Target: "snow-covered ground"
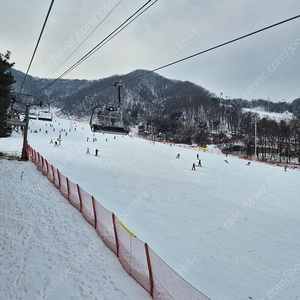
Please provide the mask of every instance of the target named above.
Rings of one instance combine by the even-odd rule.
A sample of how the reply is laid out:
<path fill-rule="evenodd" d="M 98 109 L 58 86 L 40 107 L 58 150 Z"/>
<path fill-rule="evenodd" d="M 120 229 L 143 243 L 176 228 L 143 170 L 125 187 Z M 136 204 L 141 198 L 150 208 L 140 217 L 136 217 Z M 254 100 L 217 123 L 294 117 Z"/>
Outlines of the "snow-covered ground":
<path fill-rule="evenodd" d="M 90 226 L 82 216 L 41 173 L 37 171 L 35 165 L 29 162 L 9 161 L 5 159 L 0 159 L 0 272 L 0 299 L 27 300 L 57 299 L 74 300 L 103 300 L 122 299 L 126 300 L 139 299 L 151 300 L 150 295 L 124 271 L 117 258 L 106 246 L 98 236 L 94 228 Z M 14 132 L 13 137 L 6 139 L 0 139 L 0 151 L 8 155 L 21 154 L 22 139 Z"/>
<path fill-rule="evenodd" d="M 292 118 L 293 114 L 287 111 L 283 113 L 269 112 L 262 109 L 256 108 L 251 108 L 253 109 L 247 108 L 243 108 L 244 113 L 245 112 L 249 112 L 256 113 L 258 114 L 260 118 L 265 118 L 267 117 L 276 121 L 279 122 L 282 120 L 288 120 Z"/>
<path fill-rule="evenodd" d="M 129 229 L 152 248 L 162 259 L 199 290 L 213 300 L 251 299 L 255 300 L 270 299 L 295 300 L 300 298 L 300 242 L 299 238 L 300 208 L 298 189 L 300 181 L 300 172 L 295 170 L 285 171 L 281 168 L 253 162 L 247 167 L 245 161 L 237 158 L 185 149 L 156 142 L 154 145 L 148 141 L 136 138 L 96 134 L 97 141 L 93 142 L 93 135 L 86 124 L 56 118 L 52 123 L 56 131 L 47 122 L 35 121 L 29 127 L 39 133 L 29 133 L 29 144 L 73 182 L 78 184 L 109 210 L 113 212 Z M 61 134 L 61 146 L 55 148 L 49 139 L 57 140 L 60 129 L 66 129 Z M 203 168 L 197 167 L 195 172 L 191 170 L 193 162 L 197 163 L 196 154 L 201 156 Z M 95 148 L 101 150 L 98 157 L 94 156 Z M 133 205 L 139 199 L 140 206 Z M 88 147 L 91 154 L 85 154 Z M 180 152 L 180 159 L 174 158 Z"/>

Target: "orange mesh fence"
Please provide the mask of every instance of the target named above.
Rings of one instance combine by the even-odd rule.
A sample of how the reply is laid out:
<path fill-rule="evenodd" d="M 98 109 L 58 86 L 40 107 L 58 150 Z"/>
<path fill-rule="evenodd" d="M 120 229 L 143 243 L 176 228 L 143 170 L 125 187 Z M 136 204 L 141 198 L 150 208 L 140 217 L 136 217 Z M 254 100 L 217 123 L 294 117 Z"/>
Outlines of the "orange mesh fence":
<path fill-rule="evenodd" d="M 200 292 L 186 281 L 177 273 L 170 267 L 149 247 L 149 252 L 153 277 L 153 296 L 154 300 L 172 300 L 183 299 L 204 300 L 208 300 L 210 299 Z"/>
<path fill-rule="evenodd" d="M 119 251 L 118 253 L 119 259 L 125 270 L 150 293 L 149 272 L 147 264 L 147 260 L 145 250 L 145 244 L 139 239 L 130 232 L 126 231 L 120 224 L 118 219 L 116 217 L 116 228 L 119 247 Z"/>
<path fill-rule="evenodd" d="M 55 187 L 59 189 L 60 186 L 59 181 L 58 169 L 56 169 L 56 168 L 52 166 L 53 178 L 53 183 L 55 186 Z"/>
<path fill-rule="evenodd" d="M 97 215 L 95 227 L 97 232 L 107 246 L 116 254 L 117 254 L 116 238 L 115 238 L 113 221 L 112 218 L 112 213 L 106 209 L 99 203 L 96 201 L 94 201 L 95 214 Z"/>
<path fill-rule="evenodd" d="M 59 183 L 59 189 L 63 196 L 68 199 L 68 189 L 67 178 L 59 172 L 59 171 L 58 169 Z"/>
<path fill-rule="evenodd" d="M 120 262 L 126 271 L 143 287 L 150 293 L 154 300 L 181 300 L 185 299 L 202 300 L 208 300 L 210 299 L 187 282 L 162 260 L 157 254 L 125 227 L 114 215 L 114 214 L 106 209 L 90 195 L 83 190 L 80 186 L 73 183 L 66 177 L 60 173 L 58 169 L 49 164 L 43 157 L 28 145 L 29 159 L 36 164 L 38 170 L 42 172 L 60 191 L 64 197 L 68 199 L 70 203 L 80 211 L 84 217 L 95 229 L 104 242 L 118 257 Z"/>
<path fill-rule="evenodd" d="M 43 162 L 42 173 L 44 176 L 47 176 L 48 172 L 48 164 L 47 160 L 43 158 Z"/>
<path fill-rule="evenodd" d="M 84 217 L 91 225 L 95 227 L 94 211 L 93 206 L 92 197 L 82 189 L 79 186 L 79 194 L 81 201 L 82 205 L 81 208 L 81 212 Z"/>
<path fill-rule="evenodd" d="M 70 203 L 76 208 L 80 211 L 81 211 L 81 207 L 80 200 L 78 192 L 78 185 L 77 185 L 73 183 L 69 180 L 67 178 L 68 182 L 69 193 L 68 198 Z"/>
<path fill-rule="evenodd" d="M 43 158 L 38 152 L 38 160 L 37 169 L 38 171 L 42 171 L 43 165 Z"/>
<path fill-rule="evenodd" d="M 48 172 L 47 177 L 49 181 L 53 183 L 53 166 L 49 164 L 48 165 Z"/>
<path fill-rule="evenodd" d="M 35 165 L 38 166 L 39 160 L 39 154 L 37 151 L 36 154 Z"/>

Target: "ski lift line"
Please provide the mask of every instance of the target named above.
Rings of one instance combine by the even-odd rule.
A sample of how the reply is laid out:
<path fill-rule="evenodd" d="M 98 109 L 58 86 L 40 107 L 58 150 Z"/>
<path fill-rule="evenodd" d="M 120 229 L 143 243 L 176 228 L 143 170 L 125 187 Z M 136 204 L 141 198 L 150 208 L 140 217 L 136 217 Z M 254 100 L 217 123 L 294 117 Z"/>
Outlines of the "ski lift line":
<path fill-rule="evenodd" d="M 40 92 L 46 89 L 53 84 L 66 75 L 70 72 L 80 64 L 89 56 L 96 52 L 98 47 L 114 34 L 123 26 L 146 6 L 153 0 L 149 0 L 133 14 L 128 18 L 112 32 L 104 39 L 93 48 L 80 59 L 68 69 L 57 78 L 55 79 L 43 88 L 34 94 L 35 95 Z"/>
<path fill-rule="evenodd" d="M 91 55 L 96 52 L 98 47 L 103 43 L 111 36 L 121 28 L 125 24 L 135 15 L 152 1 L 153 0 L 149 0 L 133 14 L 128 18 L 111 33 L 99 43 L 93 48 L 85 55 L 78 61 L 66 71 L 59 77 L 61 77 L 66 75 L 76 67 L 84 60 Z"/>
<path fill-rule="evenodd" d="M 131 81 L 132 80 L 145 75 L 162 69 L 173 65 L 192 58 L 205 53 L 216 49 L 235 42 L 253 35 L 280 25 L 285 23 L 296 19 L 300 17 L 300 15 L 298 15 L 293 17 L 274 24 L 268 26 L 250 33 L 244 35 L 239 37 L 220 44 L 216 46 L 207 49 L 194 54 L 178 60 L 162 66 L 152 70 L 128 79 L 124 80 L 123 82 Z"/>
<path fill-rule="evenodd" d="M 146 72 L 142 74 L 123 80 L 122 83 L 124 83 L 146 75 L 162 69 L 184 61 L 208 52 L 232 43 L 237 41 L 267 30 L 272 28 L 283 24 L 296 19 L 300 17 L 300 15 L 298 15 L 293 17 L 274 24 L 268 26 L 250 33 L 244 35 L 239 37 L 220 44 L 202 51 L 186 57 L 170 63 L 154 69 Z M 84 93 L 80 94 L 77 94 L 75 97 L 82 96 L 105 90 L 111 86 L 105 86 L 105 87 Z"/>
<path fill-rule="evenodd" d="M 142 7 L 130 17 L 115 30 L 110 34 L 103 40 L 91 50 L 84 56 L 60 76 L 61 77 L 65 76 L 87 59 L 97 51 L 109 41 L 118 34 L 130 24 L 131 22 L 124 26 L 124 24 L 128 21 L 144 7 L 150 2 L 153 0 L 150 0 Z M 149 7 L 144 10 L 146 10 L 150 7 L 149 5 Z M 125 26 L 122 28 L 120 27 Z"/>
<path fill-rule="evenodd" d="M 92 31 L 77 47 L 71 54 L 67 57 L 49 77 L 50 77 L 65 64 L 66 61 L 75 53 L 88 38 L 94 33 L 97 29 L 109 16 L 118 6 L 123 0 L 120 0 L 113 8 L 105 17 Z"/>
<path fill-rule="evenodd" d="M 21 91 L 25 82 L 27 76 L 32 63 L 36 52 L 40 41 L 45 27 L 49 16 L 53 5 L 54 4 L 54 0 L 52 0 L 49 8 L 41 31 L 36 45 L 32 56 L 28 67 L 22 83 L 20 88 L 19 93 L 19 95 Z"/>
<path fill-rule="evenodd" d="M 92 55 L 106 44 L 117 35 L 122 31 L 128 26 L 142 14 L 158 1 L 159 0 L 157 0 L 154 2 L 146 8 L 141 12 L 133 19 L 131 21 L 118 31 L 114 33 L 111 37 L 102 44 L 96 49 L 86 57 L 77 65 L 73 67 L 71 67 L 72 69 L 68 71 L 68 73 L 64 75 L 64 76 L 68 74 L 70 72 L 80 64 L 90 57 Z"/>

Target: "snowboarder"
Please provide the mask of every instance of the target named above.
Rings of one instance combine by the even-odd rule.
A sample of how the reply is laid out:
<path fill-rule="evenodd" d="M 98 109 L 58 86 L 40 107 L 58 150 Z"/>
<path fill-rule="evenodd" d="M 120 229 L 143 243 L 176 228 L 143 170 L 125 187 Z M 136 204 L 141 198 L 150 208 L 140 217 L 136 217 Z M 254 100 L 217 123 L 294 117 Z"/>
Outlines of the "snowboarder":
<path fill-rule="evenodd" d="M 90 150 L 91 149 L 87 148 L 86 154 L 90 154 Z"/>
<path fill-rule="evenodd" d="M 99 156 L 98 155 L 99 150 L 97 149 L 95 149 L 95 156 Z"/>
<path fill-rule="evenodd" d="M 195 163 L 193 163 L 192 168 L 192 170 L 196 170 L 195 165 L 196 167 Z"/>
<path fill-rule="evenodd" d="M 202 167 L 201 160 L 200 158 L 198 162 L 198 167 Z"/>

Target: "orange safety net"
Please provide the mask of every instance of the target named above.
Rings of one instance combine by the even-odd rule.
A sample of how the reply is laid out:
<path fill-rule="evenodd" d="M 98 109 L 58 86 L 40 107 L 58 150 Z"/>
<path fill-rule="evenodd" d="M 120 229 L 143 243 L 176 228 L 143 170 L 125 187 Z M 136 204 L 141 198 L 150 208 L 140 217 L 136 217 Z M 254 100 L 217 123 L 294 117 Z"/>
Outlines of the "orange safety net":
<path fill-rule="evenodd" d="M 57 169 L 51 165 L 38 153 L 28 145 L 29 158 L 46 177 L 55 185 L 69 202 L 80 211 L 84 217 L 96 230 L 98 234 L 106 245 L 116 254 L 125 270 L 142 286 L 150 293 L 154 300 L 180 300 L 185 299 L 208 300 L 210 299 L 187 282 L 161 259 L 155 252 L 128 230 L 125 226 L 127 224 L 121 224 L 114 214 L 106 209 L 90 195 L 86 192 L 78 185 L 74 184 Z"/>

